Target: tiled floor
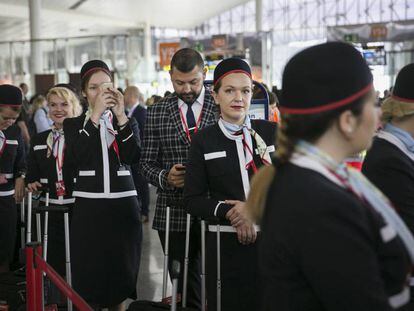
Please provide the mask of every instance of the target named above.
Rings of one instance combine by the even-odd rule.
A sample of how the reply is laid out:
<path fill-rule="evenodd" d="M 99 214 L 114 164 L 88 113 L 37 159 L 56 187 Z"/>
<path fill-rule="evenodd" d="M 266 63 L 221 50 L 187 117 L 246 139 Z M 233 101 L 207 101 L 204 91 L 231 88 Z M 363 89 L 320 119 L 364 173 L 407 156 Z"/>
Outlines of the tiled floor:
<path fill-rule="evenodd" d="M 154 213 L 156 197 L 155 188 L 151 186 L 150 189 L 150 215 L 148 223 L 143 224 L 143 240 L 141 260 L 140 270 L 137 285 L 138 300 L 143 300 L 160 301 L 162 297 L 162 289 L 163 267 L 164 257 L 157 231 L 152 229 L 152 221 Z M 168 295 L 170 295 L 170 283 L 169 288 Z"/>

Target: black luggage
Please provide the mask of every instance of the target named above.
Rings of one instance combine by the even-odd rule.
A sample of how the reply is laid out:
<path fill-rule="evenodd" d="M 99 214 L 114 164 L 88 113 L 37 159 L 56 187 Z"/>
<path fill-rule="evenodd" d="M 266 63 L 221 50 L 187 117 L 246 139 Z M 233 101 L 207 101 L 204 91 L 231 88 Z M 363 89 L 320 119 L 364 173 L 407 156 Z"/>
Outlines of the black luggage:
<path fill-rule="evenodd" d="M 128 308 L 128 311 L 160 311 L 164 310 L 191 311 L 196 311 L 195 309 L 186 307 L 187 287 L 188 263 L 189 244 L 190 222 L 191 218 L 189 214 L 187 214 L 187 223 L 185 253 L 184 271 L 183 288 L 183 293 L 182 306 L 177 306 L 176 298 L 177 296 L 178 280 L 180 273 L 180 265 L 178 261 L 173 261 L 173 266 L 171 270 L 171 277 L 173 281 L 172 296 L 172 301 L 171 305 L 163 302 L 145 301 L 136 301 L 131 303 Z M 163 275 L 163 288 L 162 295 L 164 299 L 166 297 L 168 276 L 169 239 L 170 219 L 170 207 L 167 206 L 166 216 L 165 245 Z"/>
<path fill-rule="evenodd" d="M 45 206 L 39 206 L 32 209 L 36 213 L 37 235 L 38 241 L 42 242 L 41 239 L 42 235 L 40 214 L 44 214 L 44 218 L 43 243 L 43 258 L 47 263 L 48 245 L 48 233 L 49 221 L 49 213 L 62 214 L 64 221 L 65 251 L 65 267 L 66 281 L 70 287 L 72 284 L 70 255 L 69 226 L 69 208 L 65 206 L 49 206 L 49 193 L 47 188 L 42 189 L 45 193 L 46 199 Z M 56 295 L 61 295 L 55 291 L 59 291 L 52 284 L 48 279 L 45 283 L 46 286 L 45 291 L 45 297 L 53 297 L 53 299 L 56 299 Z M 73 306 L 71 300 L 67 298 L 67 308 L 69 311 L 73 310 Z M 31 199 L 31 194 L 29 191 L 28 199 L 29 203 Z M 31 213 L 31 204 L 28 208 L 28 214 Z M 52 290 L 54 292 L 49 292 Z M 31 227 L 31 224 L 28 225 Z M 45 300 L 48 302 L 48 299 Z"/>
<path fill-rule="evenodd" d="M 11 311 L 20 309 L 24 310 L 25 303 L 26 299 L 26 284 L 24 276 L 18 275 L 14 272 L 9 272 L 0 274 L 0 300 L 1 304 L 7 305 L 9 310 Z"/>

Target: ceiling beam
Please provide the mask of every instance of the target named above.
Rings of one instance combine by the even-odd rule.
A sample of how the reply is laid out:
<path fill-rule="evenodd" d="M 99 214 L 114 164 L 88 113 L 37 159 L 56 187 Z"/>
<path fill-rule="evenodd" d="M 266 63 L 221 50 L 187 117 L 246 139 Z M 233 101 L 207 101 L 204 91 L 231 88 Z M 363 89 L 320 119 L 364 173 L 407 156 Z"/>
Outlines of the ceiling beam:
<path fill-rule="evenodd" d="M 82 22 L 89 23 L 87 24 L 93 23 L 98 25 L 102 25 L 106 27 L 114 27 L 127 29 L 130 28 L 141 28 L 142 24 L 136 22 L 136 21 L 125 19 L 120 19 L 111 17 L 103 16 L 94 16 L 87 14 L 77 13 L 69 11 L 64 11 L 47 9 L 43 8 L 42 11 L 42 20 L 69 21 L 76 21 L 80 23 L 80 27 Z M 6 4 L 0 3 L 0 17 L 17 19 L 26 20 L 29 18 L 29 10 L 27 6 L 16 5 L 12 4 Z"/>

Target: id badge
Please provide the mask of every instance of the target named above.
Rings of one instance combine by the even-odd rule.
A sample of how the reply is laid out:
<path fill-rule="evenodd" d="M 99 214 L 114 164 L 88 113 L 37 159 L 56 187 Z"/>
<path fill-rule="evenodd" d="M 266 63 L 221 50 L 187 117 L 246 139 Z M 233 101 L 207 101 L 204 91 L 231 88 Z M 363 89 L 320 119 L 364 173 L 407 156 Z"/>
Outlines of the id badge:
<path fill-rule="evenodd" d="M 3 184 L 7 184 L 8 181 L 7 180 L 6 176 L 4 174 L 0 174 L 0 185 Z"/>
<path fill-rule="evenodd" d="M 58 181 L 55 183 L 56 187 L 56 192 L 57 196 L 65 196 L 66 194 L 64 181 Z"/>

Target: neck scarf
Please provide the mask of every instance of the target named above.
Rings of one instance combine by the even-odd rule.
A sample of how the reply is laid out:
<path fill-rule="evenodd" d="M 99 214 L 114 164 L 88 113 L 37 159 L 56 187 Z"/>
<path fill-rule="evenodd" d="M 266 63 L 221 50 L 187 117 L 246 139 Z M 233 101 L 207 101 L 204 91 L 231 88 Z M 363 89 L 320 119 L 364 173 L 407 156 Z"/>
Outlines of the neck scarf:
<path fill-rule="evenodd" d="M 0 130 L 0 154 L 1 156 L 6 146 L 6 138 L 4 132 Z"/>
<path fill-rule="evenodd" d="M 117 133 L 116 129 L 115 131 L 112 124 L 113 116 L 112 112 L 110 110 L 106 110 L 101 116 L 100 120 L 99 121 L 99 125 L 105 129 L 105 139 L 107 146 L 108 149 L 112 146 L 115 141 L 115 137 Z M 89 108 L 86 113 L 85 117 L 84 126 L 88 121 L 89 120 L 92 113 L 92 110 Z"/>
<path fill-rule="evenodd" d="M 53 153 L 53 155 L 56 159 L 59 155 L 59 150 L 61 145 L 63 146 L 65 142 L 63 129 L 57 129 L 54 124 L 53 126 L 52 124 L 52 129 L 47 138 L 46 143 L 48 147 L 47 153 L 47 157 L 50 157 Z"/>
<path fill-rule="evenodd" d="M 389 201 L 363 174 L 356 170 L 348 167 L 344 163 L 338 164 L 328 155 L 316 147 L 304 141 L 299 141 L 294 151 L 299 154 L 307 157 L 319 163 L 335 176 L 341 184 L 352 192 L 362 200 L 369 204 L 375 211 L 381 215 L 387 225 L 391 226 L 395 231 L 402 241 L 411 259 L 412 263 L 414 263 L 414 239 L 410 231 L 392 207 Z"/>
<path fill-rule="evenodd" d="M 400 140 L 411 153 L 414 153 L 414 139 L 409 133 L 404 130 L 397 127 L 389 123 L 387 123 L 384 128 L 383 130 L 388 133 L 392 134 Z"/>
<path fill-rule="evenodd" d="M 271 160 L 269 151 L 265 142 L 258 133 L 251 128 L 251 122 L 249 116 L 246 116 L 244 121 L 242 125 L 233 124 L 226 121 L 220 118 L 219 122 L 221 122 L 226 130 L 230 133 L 229 134 L 237 138 L 237 136 L 241 138 L 243 142 L 245 157 L 246 169 L 247 171 L 251 166 L 254 172 L 258 171 L 253 160 L 253 156 L 254 152 L 252 138 L 252 136 L 255 140 L 258 152 L 261 160 L 263 164 L 267 165 L 271 165 Z"/>

